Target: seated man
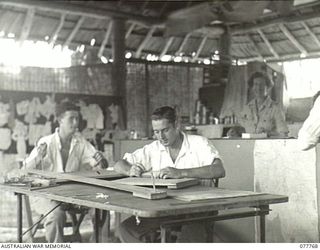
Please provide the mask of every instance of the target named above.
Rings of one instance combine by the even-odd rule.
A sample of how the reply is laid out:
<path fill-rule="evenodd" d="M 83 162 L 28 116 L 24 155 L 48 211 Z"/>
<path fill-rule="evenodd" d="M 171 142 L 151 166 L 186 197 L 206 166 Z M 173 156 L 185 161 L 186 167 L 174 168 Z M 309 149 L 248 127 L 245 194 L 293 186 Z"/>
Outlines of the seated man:
<path fill-rule="evenodd" d="M 193 135 L 188 135 L 179 130 L 177 126 L 177 119 L 175 110 L 167 106 L 158 108 L 154 111 L 151 117 L 153 130 L 157 140 L 147 145 L 131 154 L 126 154 L 123 160 L 118 161 L 113 168 L 117 171 L 128 176 L 141 176 L 142 173 L 150 171 L 157 172 L 159 178 L 188 178 L 190 177 L 206 179 L 211 183 L 213 178 L 225 177 L 225 172 L 222 162 L 216 149 L 207 139 L 201 136 Z M 122 241 L 127 242 L 141 242 L 142 237 L 150 233 L 159 228 L 159 222 L 155 219 L 142 219 L 140 224 L 136 226 L 135 217 L 130 217 L 121 224 L 120 229 L 120 236 Z M 199 223 L 190 227 L 194 229 L 192 235 L 195 236 L 204 230 L 199 229 L 204 226 Z M 197 239 L 190 237 L 182 241 L 186 241 L 190 240 L 191 242 L 204 241 L 204 235 Z M 182 232 L 186 231 L 183 226 Z"/>
<path fill-rule="evenodd" d="M 63 102 L 56 106 L 56 115 L 59 125 L 59 126 L 53 134 L 41 138 L 24 163 L 24 168 L 37 168 L 45 171 L 58 172 L 73 172 L 83 170 L 88 170 L 98 168 L 107 168 L 108 164 L 100 152 L 97 151 L 89 142 L 84 139 L 78 131 L 79 121 L 79 107 L 69 102 Z M 46 233 L 46 240 L 51 243 L 53 242 L 58 243 L 63 242 L 63 230 L 66 219 L 66 214 L 63 206 L 59 206 L 45 218 L 44 225 Z M 48 212 L 59 204 L 59 202 L 51 200 L 38 198 L 35 210 L 40 214 L 44 214 Z"/>

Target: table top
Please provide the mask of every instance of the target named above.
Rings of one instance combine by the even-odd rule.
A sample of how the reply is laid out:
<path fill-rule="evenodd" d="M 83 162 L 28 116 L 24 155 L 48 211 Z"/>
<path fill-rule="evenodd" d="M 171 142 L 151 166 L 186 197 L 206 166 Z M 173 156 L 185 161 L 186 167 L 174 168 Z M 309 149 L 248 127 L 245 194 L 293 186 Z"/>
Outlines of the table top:
<path fill-rule="evenodd" d="M 173 198 L 181 193 L 193 191 L 198 192 L 205 191 L 203 192 L 213 191 L 218 188 L 199 186 L 195 186 L 177 190 L 166 190 L 168 194 L 167 198 L 159 200 L 149 200 L 132 196 L 131 193 L 80 183 L 65 183 L 61 185 L 44 188 L 30 190 L 30 188 L 0 184 L 1 190 L 10 191 L 18 193 L 46 198 L 89 207 L 129 214 L 142 217 L 159 217 L 190 214 L 229 209 L 255 207 L 273 204 L 288 202 L 288 197 L 283 195 L 253 193 L 246 196 L 233 197 L 194 201 L 184 201 Z M 225 188 L 224 193 L 229 192 Z"/>

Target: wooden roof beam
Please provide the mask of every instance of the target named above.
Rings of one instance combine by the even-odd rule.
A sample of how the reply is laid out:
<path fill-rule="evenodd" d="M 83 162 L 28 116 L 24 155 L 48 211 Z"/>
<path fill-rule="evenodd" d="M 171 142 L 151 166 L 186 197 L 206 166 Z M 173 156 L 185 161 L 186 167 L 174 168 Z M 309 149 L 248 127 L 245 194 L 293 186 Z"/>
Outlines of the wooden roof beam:
<path fill-rule="evenodd" d="M 112 17 L 117 18 L 122 18 L 130 20 L 133 22 L 138 22 L 145 26 L 157 25 L 163 24 L 165 20 L 161 18 L 153 17 L 149 17 L 138 14 L 128 12 L 120 11 L 114 8 L 113 9 L 99 8 L 95 8 L 88 5 L 78 4 L 82 1 L 71 3 L 73 1 L 54 1 L 32 0 L 1 0 L 0 4 L 2 5 L 18 7 L 27 8 L 34 8 L 52 12 L 52 11 L 60 13 L 67 13 L 71 14 L 99 19 L 108 19 Z"/>
<path fill-rule="evenodd" d="M 170 37 L 167 41 L 165 46 L 162 51 L 160 55 L 160 58 L 166 54 L 174 39 L 174 37 Z"/>
<path fill-rule="evenodd" d="M 291 42 L 292 43 L 298 48 L 298 50 L 306 56 L 308 55 L 308 52 L 307 51 L 294 36 L 282 22 L 280 25 L 279 23 L 279 27 L 280 29 Z"/>
<path fill-rule="evenodd" d="M 108 26 L 105 36 L 102 42 L 98 52 L 98 58 L 101 58 L 103 54 L 105 47 L 106 46 L 111 35 L 113 25 L 113 21 L 111 20 L 110 19 Z"/>
<path fill-rule="evenodd" d="M 57 26 L 55 30 L 51 36 L 50 41 L 49 39 L 49 44 L 50 44 L 54 45 L 63 26 L 65 21 L 66 13 L 62 13 L 61 17 L 60 15 L 60 20 L 58 25 Z"/>
<path fill-rule="evenodd" d="M 78 31 L 85 19 L 84 15 L 83 17 L 82 15 L 78 20 L 75 26 L 67 38 L 63 45 L 63 47 L 64 47 L 68 46 Z"/>
<path fill-rule="evenodd" d="M 27 11 L 23 25 L 21 31 L 20 37 L 19 41 L 21 46 L 25 40 L 27 40 L 28 37 L 32 26 L 32 24 L 34 17 L 35 13 L 35 9 L 33 8 L 29 8 Z"/>
<path fill-rule="evenodd" d="M 128 39 L 134 29 L 136 25 L 135 23 L 131 23 L 131 24 L 125 35 L 125 39 Z"/>
<path fill-rule="evenodd" d="M 154 32 L 156 28 L 154 25 L 149 31 L 146 36 L 145 38 L 140 45 L 137 50 L 135 56 L 139 58 L 141 55 L 142 50 L 144 49 L 150 39 L 151 39 L 152 35 Z"/>
<path fill-rule="evenodd" d="M 257 53 L 259 58 L 262 60 L 264 60 L 264 59 L 258 48 L 256 43 L 255 42 L 251 37 L 249 34 L 245 36 L 247 36 L 247 38 L 251 44 L 254 48 L 256 53 Z"/>
<path fill-rule="evenodd" d="M 320 41 L 318 37 L 316 35 L 311 29 L 305 22 L 301 22 L 302 26 L 306 29 L 308 33 L 314 41 L 318 46 L 319 48 L 320 46 Z"/>
<path fill-rule="evenodd" d="M 272 62 L 270 61 L 275 62 L 291 60 L 301 59 L 301 54 L 299 53 L 295 53 L 297 54 L 290 54 L 282 55 L 282 56 L 278 58 L 273 57 L 273 56 L 266 57 L 265 56 L 264 61 Z M 247 58 L 239 58 L 239 60 L 246 61 L 246 62 L 250 62 L 254 61 L 259 60 L 259 57 L 249 57 Z M 309 52 L 307 59 L 308 58 L 315 57 L 319 57 L 320 55 L 320 51 L 315 51 L 313 52 Z M 302 58 L 305 59 L 307 58 Z"/>
<path fill-rule="evenodd" d="M 197 60 L 199 58 L 200 54 L 203 49 L 208 37 L 206 36 L 205 35 L 202 39 L 201 43 L 200 44 L 196 53 L 196 54 L 192 60 L 193 61 Z"/>
<path fill-rule="evenodd" d="M 255 30 L 260 29 L 262 29 L 280 24 L 281 23 L 292 23 L 306 21 L 311 20 L 317 18 L 319 18 L 320 12 L 320 11 L 315 11 L 315 12 L 308 14 L 295 16 L 283 17 L 275 18 L 269 21 L 266 21 L 258 24 L 250 25 L 245 25 L 235 28 L 230 28 L 230 32 L 233 36 L 233 34 L 238 34 L 257 31 Z"/>
<path fill-rule="evenodd" d="M 178 55 L 180 55 L 184 48 L 187 43 L 188 40 L 191 35 L 191 33 L 188 33 L 184 38 L 179 48 L 176 52 L 175 54 Z"/>
<path fill-rule="evenodd" d="M 265 44 L 266 44 L 268 48 L 271 52 L 275 58 L 279 58 L 279 55 L 278 54 L 274 49 L 270 42 L 262 31 L 261 29 L 257 29 L 257 31 L 263 40 Z"/>

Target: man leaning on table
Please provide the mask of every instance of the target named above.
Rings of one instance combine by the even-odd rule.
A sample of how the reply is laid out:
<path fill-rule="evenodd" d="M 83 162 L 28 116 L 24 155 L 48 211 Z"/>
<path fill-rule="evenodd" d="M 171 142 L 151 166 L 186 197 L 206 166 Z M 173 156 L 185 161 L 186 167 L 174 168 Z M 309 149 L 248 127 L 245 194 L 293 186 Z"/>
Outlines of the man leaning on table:
<path fill-rule="evenodd" d="M 217 151 L 207 138 L 201 136 L 184 134 L 177 126 L 177 117 L 174 108 L 168 106 L 164 106 L 155 110 L 151 115 L 152 127 L 157 140 L 141 148 L 130 154 L 125 154 L 124 159 L 117 162 L 114 167 L 116 171 L 129 176 L 140 176 L 146 172 L 154 172 L 158 178 L 199 178 L 206 181 L 202 183 L 211 183 L 213 178 L 221 178 L 225 176 L 225 171 L 221 160 Z M 159 219 L 142 219 L 138 226 L 134 217 L 132 216 L 121 223 L 120 228 L 120 237 L 123 242 L 143 242 L 144 237 L 156 231 L 159 227 Z M 201 242 L 205 241 L 206 237 L 205 227 L 200 223 L 195 223 L 189 226 L 182 226 L 181 235 L 178 239 L 179 242 Z"/>

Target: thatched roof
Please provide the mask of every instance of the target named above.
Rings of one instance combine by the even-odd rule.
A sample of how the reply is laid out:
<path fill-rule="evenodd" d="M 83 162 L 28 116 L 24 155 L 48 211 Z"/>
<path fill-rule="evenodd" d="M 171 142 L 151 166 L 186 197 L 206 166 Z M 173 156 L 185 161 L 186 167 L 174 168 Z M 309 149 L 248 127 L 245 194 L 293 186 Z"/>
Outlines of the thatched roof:
<path fill-rule="evenodd" d="M 122 18 L 126 20 L 126 51 L 131 52 L 134 58 L 145 58 L 147 54 L 162 55 L 183 55 L 195 61 L 199 59 L 210 58 L 224 46 L 226 36 L 230 38 L 230 54 L 233 59 L 241 59 L 247 61 L 257 60 L 278 61 L 303 57 L 314 57 L 320 55 L 320 1 L 307 0 L 285 1 L 220 1 L 216 0 L 206 1 L 133 0 L 103 1 L 65 1 L 17 0 L 1 0 L 0 5 L 0 35 L 6 36 L 12 32 L 19 41 L 30 40 L 41 40 L 74 48 L 83 45 L 100 55 L 111 56 L 111 48 L 112 22 L 113 18 Z"/>

